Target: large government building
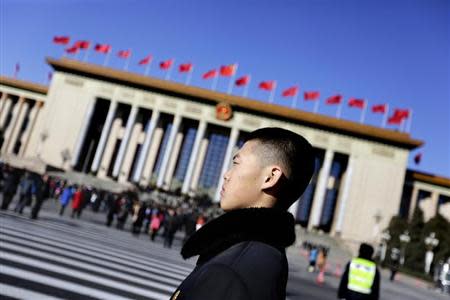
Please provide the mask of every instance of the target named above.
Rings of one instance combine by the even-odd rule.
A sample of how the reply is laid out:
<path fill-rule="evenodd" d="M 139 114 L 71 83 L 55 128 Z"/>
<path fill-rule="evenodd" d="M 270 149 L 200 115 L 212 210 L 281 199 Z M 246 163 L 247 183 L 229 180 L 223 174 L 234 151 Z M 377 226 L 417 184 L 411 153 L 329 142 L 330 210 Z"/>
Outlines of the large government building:
<path fill-rule="evenodd" d="M 286 128 L 305 136 L 317 150 L 316 173 L 303 196 L 290 209 L 301 226 L 313 230 L 318 229 L 348 241 L 377 241 L 382 228 L 386 227 L 391 217 L 398 214 L 409 215 L 416 205 L 426 207 L 427 217 L 440 212 L 450 219 L 450 179 L 407 170 L 407 162 L 410 151 L 422 145 L 422 141 L 413 138 L 407 133 L 385 129 L 306 112 L 186 85 L 63 58 L 59 60 L 48 58 L 48 62 L 55 71 L 49 87 L 4 77 L 0 77 L 0 143 L 2 160 L 40 161 L 53 168 L 91 174 L 101 179 L 115 180 L 119 183 L 131 183 L 144 187 L 150 186 L 190 195 L 206 194 L 217 202 L 223 174 L 229 165 L 234 151 L 242 144 L 247 133 L 261 127 L 274 126 Z"/>

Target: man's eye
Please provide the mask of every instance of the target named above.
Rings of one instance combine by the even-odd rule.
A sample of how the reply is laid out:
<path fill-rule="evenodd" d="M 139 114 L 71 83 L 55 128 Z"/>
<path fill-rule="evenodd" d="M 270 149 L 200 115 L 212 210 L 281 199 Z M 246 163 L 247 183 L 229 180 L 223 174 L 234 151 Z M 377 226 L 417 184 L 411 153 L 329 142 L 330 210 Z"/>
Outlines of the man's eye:
<path fill-rule="evenodd" d="M 239 164 L 235 161 L 232 162 L 234 166 L 235 165 Z"/>

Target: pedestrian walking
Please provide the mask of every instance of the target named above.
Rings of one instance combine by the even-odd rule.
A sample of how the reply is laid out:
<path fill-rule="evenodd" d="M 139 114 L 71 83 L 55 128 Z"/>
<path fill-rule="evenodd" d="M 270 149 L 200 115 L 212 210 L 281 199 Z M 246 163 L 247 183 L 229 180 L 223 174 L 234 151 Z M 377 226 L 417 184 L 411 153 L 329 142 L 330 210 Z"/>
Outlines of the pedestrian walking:
<path fill-rule="evenodd" d="M 318 254 L 318 250 L 316 246 L 311 246 L 311 248 L 309 252 L 308 261 L 309 259 L 308 271 L 310 272 L 314 272 L 316 264 L 316 262 Z"/>
<path fill-rule="evenodd" d="M 63 190 L 59 198 L 60 202 L 60 209 L 59 214 L 61 217 L 64 213 L 66 207 L 71 200 L 72 199 L 75 187 L 70 186 L 66 186 Z"/>
<path fill-rule="evenodd" d="M 281 128 L 261 128 L 249 134 L 246 142 L 233 158 L 231 167 L 224 175 L 224 182 L 221 188 L 220 206 L 226 213 L 204 225 L 190 237 L 183 247 L 181 253 L 184 258 L 199 255 L 196 268 L 181 284 L 172 295 L 171 300 L 193 299 L 198 300 L 214 299 L 218 300 L 225 299 L 230 300 L 243 299 L 274 300 L 286 298 L 286 286 L 288 278 L 288 262 L 286 257 L 285 248 L 293 244 L 295 240 L 294 217 L 287 210 L 303 193 L 311 178 L 314 171 L 315 152 L 309 142 L 299 135 Z"/>
<path fill-rule="evenodd" d="M 19 184 L 19 199 L 14 210 L 14 211 L 20 213 L 18 214 L 22 214 L 25 207 L 25 206 L 30 204 L 31 202 L 32 193 L 35 192 L 36 187 L 33 185 L 35 184 L 31 173 L 27 171 L 26 170 Z"/>
<path fill-rule="evenodd" d="M 338 299 L 355 300 L 379 300 L 380 274 L 375 263 L 372 258 L 374 250 L 373 247 L 364 243 L 360 245 L 358 257 L 351 260 L 346 266 L 345 271 L 342 275 L 338 291 Z"/>
<path fill-rule="evenodd" d="M 150 237 L 151 241 L 154 241 L 157 234 L 160 228 L 161 223 L 161 219 L 160 214 L 157 209 L 153 211 L 150 226 Z"/>
<path fill-rule="evenodd" d="M 1 208 L 3 210 L 7 210 L 15 194 L 16 194 L 20 177 L 17 170 L 15 170 L 8 165 L 5 165 L 4 168 L 5 171 L 3 175 L 4 177 L 3 192 L 3 196 Z"/>
<path fill-rule="evenodd" d="M 83 187 L 81 186 L 79 187 L 78 187 L 76 191 L 73 195 L 72 206 L 72 211 L 71 218 L 74 218 L 76 214 L 77 218 L 80 218 L 84 203 L 84 198 Z"/>

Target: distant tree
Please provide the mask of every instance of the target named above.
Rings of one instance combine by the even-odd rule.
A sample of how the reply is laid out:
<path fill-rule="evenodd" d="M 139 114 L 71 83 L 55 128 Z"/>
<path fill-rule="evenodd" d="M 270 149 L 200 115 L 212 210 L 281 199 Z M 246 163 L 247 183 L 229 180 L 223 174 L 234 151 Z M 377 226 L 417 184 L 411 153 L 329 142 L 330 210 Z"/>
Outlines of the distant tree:
<path fill-rule="evenodd" d="M 447 260 L 450 256 L 450 222 L 441 215 L 437 214 L 436 216 L 432 218 L 425 224 L 424 229 L 424 235 L 427 236 L 432 232 L 434 232 L 436 237 L 439 241 L 438 246 L 434 249 L 435 257 L 434 261 L 438 262 L 442 260 Z"/>
<path fill-rule="evenodd" d="M 425 224 L 423 211 L 417 206 L 409 223 L 408 229 L 410 237 L 410 242 L 407 244 L 405 252 L 405 267 L 418 272 L 422 272 L 424 269 L 425 246 L 424 241 L 424 228 Z"/>
<path fill-rule="evenodd" d="M 406 219 L 402 217 L 398 216 L 393 216 L 390 221 L 387 229 L 388 229 L 391 238 L 388 243 L 388 248 L 399 248 L 400 246 L 400 242 L 399 237 L 408 227 L 408 223 Z"/>

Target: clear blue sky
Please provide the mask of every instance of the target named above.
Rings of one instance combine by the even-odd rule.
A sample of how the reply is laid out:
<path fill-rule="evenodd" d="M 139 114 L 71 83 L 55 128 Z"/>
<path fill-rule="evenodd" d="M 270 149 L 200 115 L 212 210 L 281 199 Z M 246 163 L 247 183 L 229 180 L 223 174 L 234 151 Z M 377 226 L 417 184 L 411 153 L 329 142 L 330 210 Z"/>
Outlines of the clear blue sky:
<path fill-rule="evenodd" d="M 0 0 L 0 74 L 12 76 L 17 61 L 21 67 L 19 78 L 45 84 L 50 67 L 43 61 L 46 56 L 61 57 L 63 47 L 52 44 L 53 35 L 68 35 L 74 40 L 83 39 L 112 45 L 113 51 L 109 65 L 120 69 L 124 62 L 114 55 L 119 50 L 131 48 L 134 54 L 130 62 L 130 71 L 143 73 L 143 69 L 136 62 L 148 54 L 152 54 L 157 62 L 174 57 L 177 63 L 192 61 L 195 66 L 191 84 L 208 88 L 211 84 L 201 79 L 201 73 L 223 64 L 239 63 L 238 75 L 251 74 L 253 83 L 249 91 L 249 97 L 267 102 L 268 94 L 257 89 L 257 83 L 263 80 L 276 79 L 279 85 L 275 103 L 288 106 L 290 101 L 280 98 L 281 89 L 299 83 L 301 90 L 319 90 L 324 97 L 341 92 L 346 100 L 351 97 L 366 98 L 370 104 L 389 102 L 391 108 L 409 108 L 413 109 L 412 137 L 426 141 L 424 147 L 411 153 L 409 164 L 412 168 L 450 177 L 450 1 L 446 0 L 241 0 L 212 1 L 208 0 L 115 1 L 110 0 Z M 342 113 L 342 119 L 358 121 L 360 110 L 344 106 Z M 379 126 L 382 117 L 368 112 L 366 123 Z M 322 103 L 318 113 L 333 116 L 336 108 Z M 89 62 L 102 64 L 104 56 L 91 52 Z M 412 157 L 419 152 L 424 152 L 420 166 L 414 165 Z M 299 108 L 312 112 L 313 104 L 299 101 Z M 163 73 L 153 63 L 150 75 L 164 77 Z M 217 89 L 226 92 L 228 81 L 222 78 Z M 183 82 L 183 77 L 173 71 L 171 80 Z M 234 93 L 240 94 L 242 90 L 234 88 Z"/>

